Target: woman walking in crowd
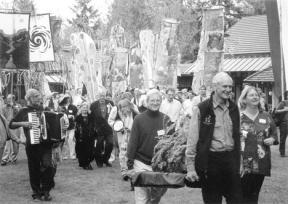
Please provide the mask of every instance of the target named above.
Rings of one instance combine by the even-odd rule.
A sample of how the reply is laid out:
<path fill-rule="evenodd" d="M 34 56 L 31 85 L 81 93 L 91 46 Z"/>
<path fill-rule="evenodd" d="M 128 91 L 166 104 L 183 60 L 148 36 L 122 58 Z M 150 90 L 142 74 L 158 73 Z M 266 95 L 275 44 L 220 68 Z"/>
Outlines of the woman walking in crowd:
<path fill-rule="evenodd" d="M 106 95 L 105 91 L 99 93 L 99 99 L 93 102 L 90 106 L 91 114 L 93 118 L 95 128 L 97 135 L 97 141 L 95 149 L 95 157 L 96 163 L 99 168 L 102 168 L 104 163 L 107 167 L 112 167 L 112 165 L 109 161 L 113 148 L 113 131 L 111 127 L 110 127 L 108 123 L 108 119 L 111 109 L 114 104 L 112 101 L 106 99 Z"/>
<path fill-rule="evenodd" d="M 1 165 L 4 166 L 11 162 L 11 164 L 16 164 L 17 159 L 19 150 L 19 145 L 18 143 L 14 141 L 8 140 L 6 143 L 5 150 L 2 158 Z M 15 117 L 19 110 L 20 110 L 21 106 L 20 104 L 16 103 L 15 99 L 15 95 L 10 94 L 7 96 L 6 103 L 2 110 L 4 116 L 8 122 L 8 124 L 11 120 L 11 119 Z M 14 134 L 19 139 L 23 131 L 22 128 L 17 128 L 19 129 L 11 130 L 10 130 L 12 134 Z"/>
<path fill-rule="evenodd" d="M 127 151 L 127 147 L 130 136 L 133 121 L 138 112 L 133 106 L 133 105 L 127 98 L 120 100 L 118 103 L 118 111 L 114 121 L 114 130 L 116 131 L 118 143 L 119 151 L 119 159 L 121 171 L 121 173 L 123 180 L 128 180 L 127 169 L 128 171 L 127 164 L 127 157 L 126 155 Z M 116 127 L 119 123 L 119 121 L 122 127 L 123 128 Z"/>
<path fill-rule="evenodd" d="M 240 96 L 238 101 L 241 113 L 241 154 L 242 152 L 241 177 L 242 175 L 241 181 L 243 197 L 243 203 L 256 204 L 258 203 L 259 192 L 260 192 L 265 176 L 270 176 L 271 166 L 271 157 L 270 146 L 274 144 L 278 144 L 277 137 L 276 127 L 270 115 L 266 112 L 261 109 L 260 102 L 260 96 L 255 87 L 250 86 L 246 86 L 242 92 Z"/>
<path fill-rule="evenodd" d="M 69 155 L 64 155 L 66 156 L 62 159 L 70 158 L 68 159 L 76 159 L 75 150 L 75 119 L 77 112 L 77 107 L 72 104 L 72 99 L 71 95 L 67 94 L 65 94 L 59 101 L 59 106 L 61 106 L 62 111 L 68 116 L 69 122 L 69 126 L 67 130 L 67 137 L 65 140 L 64 146 L 66 146 L 65 149 L 67 149 L 69 153 Z"/>
<path fill-rule="evenodd" d="M 76 117 L 76 128 L 75 132 L 76 144 L 76 153 L 78 160 L 80 168 L 81 167 L 86 170 L 93 170 L 93 169 L 90 163 L 93 159 L 93 152 L 94 144 L 96 137 L 96 133 L 94 129 L 94 122 L 93 122 L 91 114 L 89 112 L 89 108 L 87 103 L 84 103 L 80 108 L 79 112 L 81 113 Z"/>

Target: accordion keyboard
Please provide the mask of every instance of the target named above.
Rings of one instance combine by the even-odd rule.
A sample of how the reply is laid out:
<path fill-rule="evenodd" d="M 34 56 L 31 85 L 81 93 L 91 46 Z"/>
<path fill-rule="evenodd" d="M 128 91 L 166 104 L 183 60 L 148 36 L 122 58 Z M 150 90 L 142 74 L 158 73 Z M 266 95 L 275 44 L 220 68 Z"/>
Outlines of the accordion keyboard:
<path fill-rule="evenodd" d="M 39 144 L 40 142 L 40 132 L 41 134 L 40 126 L 40 122 L 39 117 L 38 117 L 36 112 L 31 112 L 29 113 L 28 114 L 28 121 L 31 122 L 32 122 L 33 126 L 29 131 L 30 135 L 30 140 L 31 144 Z"/>

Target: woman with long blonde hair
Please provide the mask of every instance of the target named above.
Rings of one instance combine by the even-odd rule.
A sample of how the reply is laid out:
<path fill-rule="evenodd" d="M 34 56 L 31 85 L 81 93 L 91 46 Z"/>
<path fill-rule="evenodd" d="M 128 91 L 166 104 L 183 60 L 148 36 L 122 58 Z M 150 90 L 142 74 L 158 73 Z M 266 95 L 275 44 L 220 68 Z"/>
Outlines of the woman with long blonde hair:
<path fill-rule="evenodd" d="M 269 114 L 261 109 L 260 102 L 260 96 L 255 87 L 251 86 L 246 86 L 243 90 L 239 98 L 238 104 L 239 104 L 241 115 L 240 119 L 241 137 L 241 153 L 242 157 L 241 166 L 241 181 L 243 197 L 243 203 L 257 204 L 259 195 L 265 176 L 271 176 L 271 155 L 270 146 L 273 145 L 278 144 L 276 128 L 274 122 Z"/>

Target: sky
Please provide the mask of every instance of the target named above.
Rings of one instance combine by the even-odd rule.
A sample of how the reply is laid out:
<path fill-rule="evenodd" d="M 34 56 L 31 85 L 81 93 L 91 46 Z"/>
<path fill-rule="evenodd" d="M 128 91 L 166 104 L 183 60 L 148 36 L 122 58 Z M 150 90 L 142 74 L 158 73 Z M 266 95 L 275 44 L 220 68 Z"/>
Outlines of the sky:
<path fill-rule="evenodd" d="M 62 17 L 64 19 L 70 19 L 74 17 L 73 13 L 70 8 L 72 8 L 75 4 L 75 0 L 34 0 L 35 5 L 37 14 L 38 13 L 51 13 L 51 15 L 54 15 Z M 101 17 L 104 21 L 107 20 L 107 15 L 110 7 L 113 1 L 114 0 L 92 0 L 92 4 L 94 8 L 98 9 L 101 16 Z"/>

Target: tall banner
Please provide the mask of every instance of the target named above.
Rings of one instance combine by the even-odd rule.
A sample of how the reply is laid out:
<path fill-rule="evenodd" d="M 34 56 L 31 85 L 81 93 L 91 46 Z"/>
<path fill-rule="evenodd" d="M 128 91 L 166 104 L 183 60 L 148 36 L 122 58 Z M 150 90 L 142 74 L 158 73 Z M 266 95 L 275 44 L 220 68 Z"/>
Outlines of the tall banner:
<path fill-rule="evenodd" d="M 176 34 L 178 23 L 175 19 L 163 19 L 161 26 L 161 30 L 157 40 L 154 54 L 156 58 L 155 63 L 155 69 L 153 74 L 153 78 L 156 84 L 161 87 L 168 87 L 166 86 L 177 87 L 177 71 L 178 57 L 179 49 L 176 40 Z"/>
<path fill-rule="evenodd" d="M 130 63 L 130 75 L 129 73 L 130 81 L 130 86 L 134 88 L 144 89 L 144 81 L 143 66 L 141 58 L 141 50 L 138 46 L 132 49 L 131 48 Z"/>
<path fill-rule="evenodd" d="M 112 84 L 112 98 L 120 92 L 124 92 L 126 90 L 128 83 L 128 76 L 129 58 L 128 49 L 119 47 L 114 49 L 114 55 L 112 65 L 110 72 Z"/>
<path fill-rule="evenodd" d="M 154 56 L 154 53 L 155 37 L 152 31 L 153 30 L 142 30 L 139 35 L 141 48 L 141 57 L 143 66 L 143 70 L 144 86 L 147 89 L 155 85 L 155 81 L 153 79 Z"/>
<path fill-rule="evenodd" d="M 288 8 L 288 1 L 286 0 L 278 0 L 278 4 L 280 24 L 280 35 L 282 50 L 282 68 L 284 77 L 283 78 L 283 88 L 285 91 L 288 90 L 287 81 L 288 83 L 288 70 L 285 68 L 288 67 L 288 38 L 287 40 L 288 32 L 288 12 L 287 14 Z"/>
<path fill-rule="evenodd" d="M 51 33 L 50 22 L 50 15 L 48 14 L 41 14 L 43 15 L 39 15 L 31 16 L 30 21 L 30 31 L 29 29 L 30 37 L 30 62 L 39 62 L 50 61 L 54 61 L 54 55 L 52 39 Z"/>
<path fill-rule="evenodd" d="M 29 24 L 30 14 L 22 14 L 4 13 L 0 13 L 0 69 L 29 69 Z"/>
<path fill-rule="evenodd" d="M 52 16 L 52 17 L 50 16 L 51 33 L 53 46 L 54 52 L 58 52 L 61 48 L 61 39 L 60 35 L 62 23 L 62 20 L 59 18 Z"/>
<path fill-rule="evenodd" d="M 91 37 L 83 32 L 79 33 L 73 33 L 70 37 L 71 43 L 74 48 L 74 53 L 73 57 L 71 70 L 73 74 L 74 83 L 75 85 L 75 89 L 82 88 L 84 83 L 87 90 L 87 94 L 91 102 L 97 99 L 97 94 L 104 88 L 102 85 L 100 66 L 102 64 L 96 61 L 96 55 L 95 57 L 96 49 L 95 44 Z"/>
<path fill-rule="evenodd" d="M 194 92 L 198 93 L 199 89 L 201 85 L 205 85 L 209 94 L 212 90 L 212 79 L 216 73 L 222 70 L 224 53 L 224 13 L 222 8 L 220 9 L 210 9 L 203 11 L 202 27 L 200 43 L 199 48 L 193 80 L 192 84 L 192 88 Z"/>

